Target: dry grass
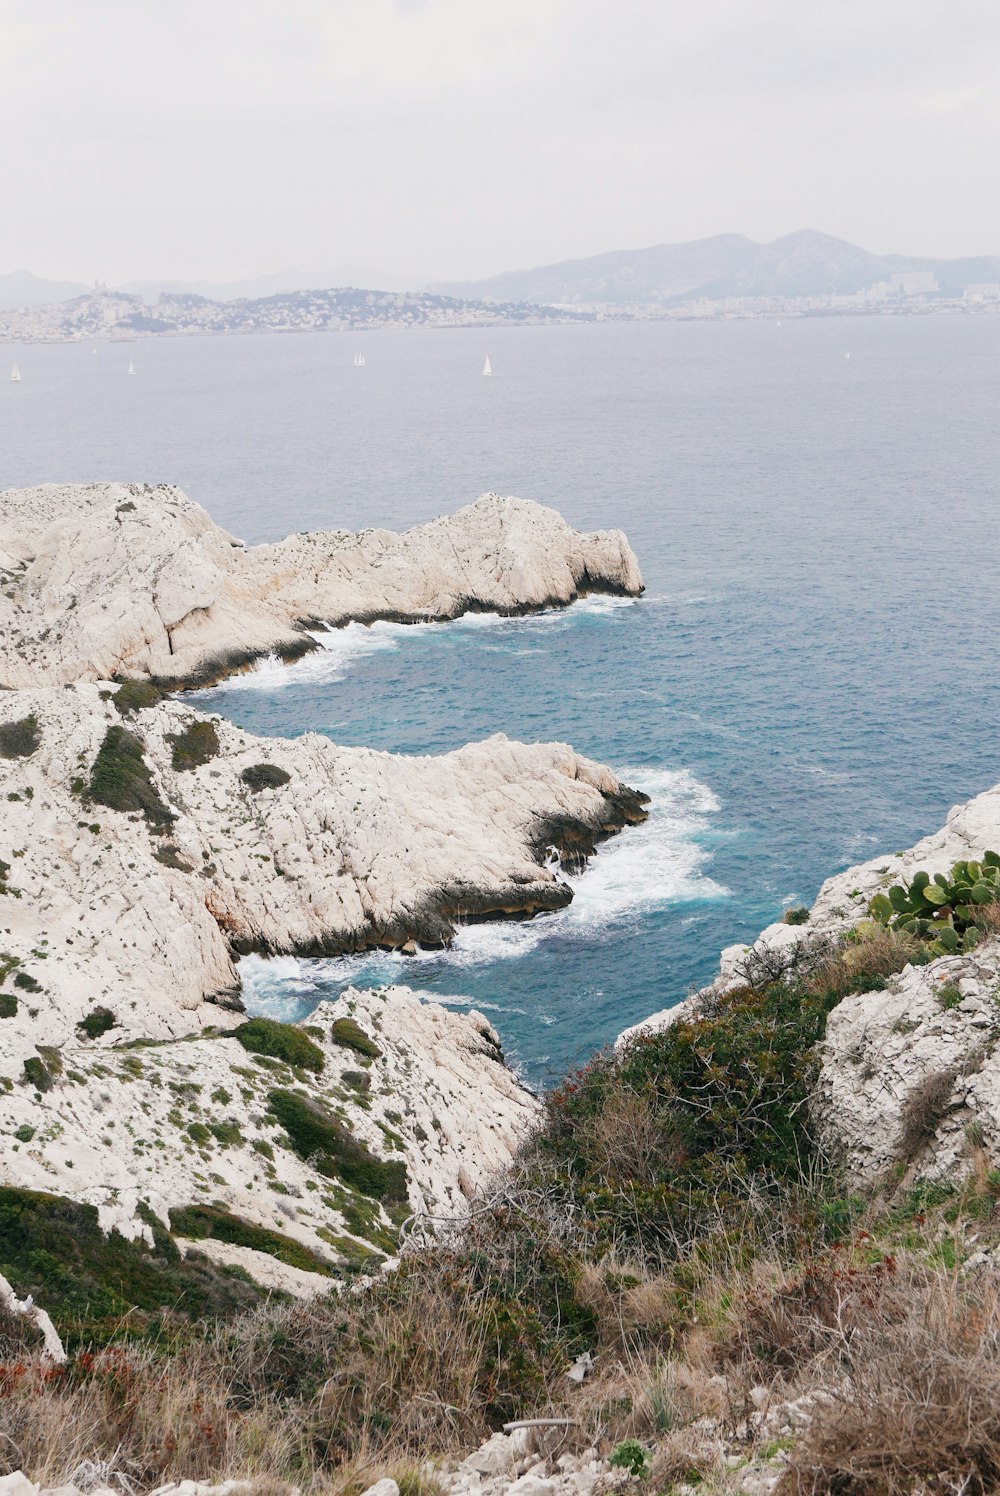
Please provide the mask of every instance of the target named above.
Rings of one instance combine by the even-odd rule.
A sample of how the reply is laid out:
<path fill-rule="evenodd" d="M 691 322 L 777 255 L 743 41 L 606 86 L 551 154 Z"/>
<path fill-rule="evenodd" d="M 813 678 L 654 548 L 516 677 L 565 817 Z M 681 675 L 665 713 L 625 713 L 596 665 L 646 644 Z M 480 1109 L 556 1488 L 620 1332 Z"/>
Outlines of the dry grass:
<path fill-rule="evenodd" d="M 1000 1488 L 1000 1288 L 993 1270 L 973 1275 L 931 1274 L 914 1269 L 899 1274 L 873 1314 L 851 1325 L 838 1350 L 846 1374 L 794 1449 L 779 1489 L 782 1496 L 813 1496 L 832 1491 L 848 1496 L 895 1496 L 918 1491 L 983 1496 Z"/>

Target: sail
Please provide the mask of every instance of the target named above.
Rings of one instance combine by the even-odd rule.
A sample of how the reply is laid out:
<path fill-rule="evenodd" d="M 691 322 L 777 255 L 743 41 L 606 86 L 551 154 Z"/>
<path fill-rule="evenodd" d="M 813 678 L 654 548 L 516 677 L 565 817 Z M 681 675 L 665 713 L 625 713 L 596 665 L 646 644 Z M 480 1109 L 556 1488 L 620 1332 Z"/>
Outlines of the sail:
<path fill-rule="evenodd" d="M 134 362 L 130 359 L 130 361 L 127 372 L 130 375 L 134 375 L 136 371 L 134 366 Z"/>
<path fill-rule="evenodd" d="M 366 359 L 364 353 L 360 352 L 358 356 L 358 367 L 366 367 Z"/>
<path fill-rule="evenodd" d="M 483 376 L 488 377 L 492 375 L 492 370 L 489 356 L 487 354 L 483 369 Z"/>
<path fill-rule="evenodd" d="M 20 382 L 22 377 L 16 362 L 12 368 L 10 378 L 12 382 Z"/>

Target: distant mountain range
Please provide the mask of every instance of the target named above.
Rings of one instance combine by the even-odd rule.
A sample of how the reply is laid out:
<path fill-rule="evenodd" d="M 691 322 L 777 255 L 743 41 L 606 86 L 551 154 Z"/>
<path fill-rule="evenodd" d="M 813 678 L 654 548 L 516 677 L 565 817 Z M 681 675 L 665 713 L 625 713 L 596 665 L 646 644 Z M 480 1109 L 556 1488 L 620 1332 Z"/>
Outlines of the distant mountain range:
<path fill-rule="evenodd" d="M 762 244 L 736 233 L 636 250 L 620 250 L 472 281 L 427 282 L 426 277 L 388 272 L 348 263 L 326 271 L 287 270 L 234 282 L 163 280 L 134 281 L 117 289 L 153 305 L 159 297 L 194 295 L 220 303 L 350 287 L 392 293 L 424 291 L 469 302 L 528 303 L 542 307 L 587 305 L 671 305 L 698 298 L 773 296 L 787 298 L 855 294 L 902 271 L 931 271 L 943 296 L 960 296 L 969 285 L 1000 282 L 1000 255 L 951 259 L 875 254 L 848 242 L 813 230 L 802 230 Z M 22 270 L 0 276 L 0 310 L 60 303 L 93 291 L 84 283 L 44 280 Z"/>
<path fill-rule="evenodd" d="M 0 309 L 39 306 L 66 300 L 89 292 L 92 288 L 83 283 L 51 280 L 37 277 L 26 270 L 19 270 L 0 276 Z"/>
<path fill-rule="evenodd" d="M 854 294 L 900 271 L 932 271 L 943 294 L 960 295 L 969 284 L 1000 281 L 1000 256 L 984 256 L 950 260 L 894 255 L 877 255 L 842 240 L 811 230 L 803 230 L 763 244 L 735 234 L 635 250 L 614 251 L 596 256 L 502 274 L 484 280 L 434 283 L 429 289 L 447 295 L 479 300 L 522 301 L 561 305 L 651 303 L 667 304 L 688 299 L 757 296 L 793 297 Z"/>

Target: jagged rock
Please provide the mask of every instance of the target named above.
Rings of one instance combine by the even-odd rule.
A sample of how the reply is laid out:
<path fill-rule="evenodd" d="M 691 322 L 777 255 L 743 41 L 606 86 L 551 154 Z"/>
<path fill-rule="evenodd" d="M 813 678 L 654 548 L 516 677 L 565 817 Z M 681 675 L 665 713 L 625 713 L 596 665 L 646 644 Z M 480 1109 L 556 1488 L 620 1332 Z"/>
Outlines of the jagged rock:
<path fill-rule="evenodd" d="M 176 487 L 106 483 L 4 491 L 0 499 L 0 685 L 14 688 L 131 676 L 191 684 L 218 677 L 270 652 L 295 657 L 317 644 L 304 627 L 381 619 L 421 621 L 450 619 L 472 609 L 517 613 L 567 603 L 588 591 L 636 595 L 643 589 L 638 564 L 621 531 L 578 534 L 554 511 L 521 499 L 487 495 L 462 510 L 399 535 L 380 529 L 292 535 L 278 544 L 244 548 Z"/>
<path fill-rule="evenodd" d="M 400 1488 L 394 1479 L 386 1477 L 377 1481 L 363 1492 L 361 1496 L 400 1496 Z"/>
<path fill-rule="evenodd" d="M 0 761 L 0 961 L 20 963 L 16 982 L 39 983 L 45 998 L 19 1002 L 16 1016 L 0 1019 L 3 1061 L 19 1066 L 38 1044 L 74 1043 L 78 1024 L 97 1007 L 111 1013 L 115 1025 L 100 1042 L 177 1036 L 203 1025 L 236 1022 L 225 1010 L 239 982 L 233 956 L 251 951 L 321 955 L 449 940 L 458 920 L 499 913 L 530 914 L 562 907 L 572 898 L 570 886 L 544 863 L 550 837 L 569 842 L 572 858 L 624 823 L 645 818 L 642 801 L 608 770 L 559 745 L 523 745 L 500 736 L 436 757 L 401 756 L 336 745 L 313 733 L 291 741 L 258 738 L 216 718 L 218 752 L 195 768 L 174 768 L 176 737 L 204 720 L 180 702 L 167 701 L 123 719 L 108 687 L 84 686 L 0 694 L 0 723 L 35 718 L 40 745 L 28 756 Z M 139 741 L 159 801 L 158 824 L 89 799 L 88 785 L 105 736 L 124 727 Z M 280 772 L 274 789 L 248 785 L 246 772 L 263 763 Z"/>

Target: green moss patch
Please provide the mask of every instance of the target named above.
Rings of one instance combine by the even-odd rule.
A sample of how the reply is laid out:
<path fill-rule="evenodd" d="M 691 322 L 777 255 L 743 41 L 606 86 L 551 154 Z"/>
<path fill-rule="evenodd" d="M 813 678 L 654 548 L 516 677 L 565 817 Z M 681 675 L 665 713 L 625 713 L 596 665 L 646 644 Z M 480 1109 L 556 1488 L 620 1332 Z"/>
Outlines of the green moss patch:
<path fill-rule="evenodd" d="M 212 1239 L 264 1253 L 292 1267 L 329 1276 L 332 1271 L 331 1265 L 300 1243 L 279 1232 L 260 1227 L 216 1207 L 194 1205 L 170 1211 L 171 1230 L 177 1235 L 195 1240 Z"/>
<path fill-rule="evenodd" d="M 108 730 L 96 757 L 90 777 L 89 794 L 91 800 L 122 812 L 140 812 L 154 831 L 164 831 L 176 819 L 164 803 L 153 781 L 150 769 L 145 761 L 141 741 L 123 726 L 113 725 Z"/>
<path fill-rule="evenodd" d="M 318 1102 L 299 1093 L 276 1089 L 269 1094 L 270 1108 L 288 1135 L 295 1150 L 301 1158 L 310 1160 L 320 1173 L 339 1178 L 362 1194 L 381 1201 L 402 1202 L 407 1198 L 407 1172 L 404 1162 L 384 1162 L 378 1159 Z"/>
<path fill-rule="evenodd" d="M 192 723 L 179 734 L 171 735 L 168 739 L 172 746 L 171 755 L 172 767 L 178 771 L 192 770 L 209 762 L 217 756 L 220 750 L 220 742 L 215 724 L 207 720 L 199 720 Z"/>
<path fill-rule="evenodd" d="M 41 740 L 41 736 L 37 717 L 32 714 L 18 721 L 0 724 L 0 757 L 8 760 L 29 757 L 37 750 Z"/>
<path fill-rule="evenodd" d="M 325 1063 L 323 1052 L 308 1036 L 296 1027 L 263 1017 L 256 1017 L 251 1019 L 233 1031 L 231 1037 L 235 1037 L 251 1053 L 281 1060 L 290 1065 L 320 1073 Z"/>
<path fill-rule="evenodd" d="M 370 1059 L 380 1059 L 382 1052 L 353 1019 L 346 1017 L 335 1020 L 331 1027 L 330 1036 L 333 1042 L 343 1047 L 349 1048 Z"/>

